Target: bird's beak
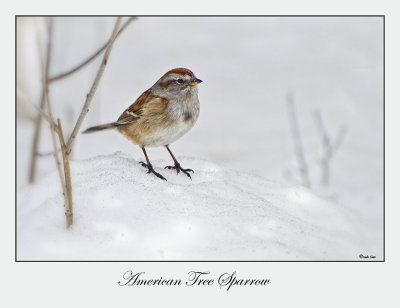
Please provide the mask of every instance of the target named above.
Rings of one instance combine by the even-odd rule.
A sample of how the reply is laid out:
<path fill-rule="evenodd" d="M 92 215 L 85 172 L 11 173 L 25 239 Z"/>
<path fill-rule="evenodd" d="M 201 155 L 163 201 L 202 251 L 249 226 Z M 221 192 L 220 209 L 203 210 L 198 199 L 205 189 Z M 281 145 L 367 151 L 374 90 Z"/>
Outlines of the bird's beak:
<path fill-rule="evenodd" d="M 189 84 L 190 86 L 194 86 L 202 82 L 203 81 L 197 78 L 193 78 Z"/>

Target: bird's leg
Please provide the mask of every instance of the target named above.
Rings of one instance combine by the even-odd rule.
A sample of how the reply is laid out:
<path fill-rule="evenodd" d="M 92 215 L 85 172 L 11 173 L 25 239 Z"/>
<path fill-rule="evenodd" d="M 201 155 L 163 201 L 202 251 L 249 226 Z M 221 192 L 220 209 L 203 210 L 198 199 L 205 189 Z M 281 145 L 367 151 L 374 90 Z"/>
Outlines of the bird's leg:
<path fill-rule="evenodd" d="M 141 161 L 139 162 L 140 164 L 148 169 L 148 172 L 146 173 L 152 173 L 157 176 L 157 177 L 166 181 L 167 181 L 162 175 L 156 172 L 155 171 L 153 168 L 151 163 L 150 162 L 144 147 L 142 147 L 142 149 L 144 153 L 147 163 L 147 164 Z"/>
<path fill-rule="evenodd" d="M 169 148 L 167 144 L 165 147 L 167 147 L 166 148 L 170 154 L 174 162 L 174 166 L 166 166 L 165 169 L 175 169 L 177 172 L 178 173 L 181 171 L 185 174 L 191 179 L 189 172 L 195 172 L 191 169 L 183 169 L 180 165 L 176 158 L 175 158 L 173 154 Z"/>

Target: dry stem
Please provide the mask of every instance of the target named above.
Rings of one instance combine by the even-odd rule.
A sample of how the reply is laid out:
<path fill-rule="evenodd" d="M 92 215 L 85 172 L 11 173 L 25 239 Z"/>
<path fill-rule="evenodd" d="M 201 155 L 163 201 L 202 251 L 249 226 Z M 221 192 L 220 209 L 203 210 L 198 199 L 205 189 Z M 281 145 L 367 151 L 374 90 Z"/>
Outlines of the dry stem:
<path fill-rule="evenodd" d="M 72 145 L 83 121 L 89 109 L 90 104 L 92 100 L 102 76 L 109 57 L 111 51 L 116 38 L 118 33 L 118 29 L 121 21 L 121 17 L 118 17 L 114 27 L 112 35 L 110 39 L 100 67 L 97 73 L 96 77 L 90 90 L 87 95 L 85 103 L 70 137 L 68 140 L 66 147 L 66 150 L 69 155 L 72 149 Z"/>
<path fill-rule="evenodd" d="M 34 131 L 34 136 L 32 146 L 31 155 L 31 159 L 29 177 L 29 182 L 32 183 L 35 181 L 36 174 L 37 158 L 41 130 L 42 118 L 39 114 L 35 120 Z M 52 18 L 50 18 L 48 24 L 48 37 L 46 55 L 46 63 L 41 65 L 42 69 L 42 76 L 48 76 L 49 72 L 50 59 L 51 49 L 51 39 L 53 27 L 52 26 Z M 47 83 L 45 80 L 42 80 L 42 90 L 40 106 L 39 109 L 44 110 L 46 98 L 45 88 L 44 84 Z M 38 40 L 38 47 L 40 47 L 40 43 Z M 39 34 L 37 38 L 40 38 Z M 41 58 L 40 60 L 41 64 L 42 62 Z"/>
<path fill-rule="evenodd" d="M 38 116 L 45 118 L 50 125 L 51 128 L 55 129 L 56 125 L 54 121 L 50 118 L 48 114 L 47 114 L 41 109 L 32 102 L 28 100 L 28 101 L 35 109 L 38 113 L 39 114 Z"/>
<path fill-rule="evenodd" d="M 98 50 L 91 56 L 75 67 L 63 73 L 61 73 L 53 77 L 49 78 L 49 82 L 51 82 L 59 80 L 69 76 L 74 73 L 78 71 L 84 67 L 98 57 L 104 49 L 106 49 L 110 41 L 111 40 L 109 40 Z M 136 17 L 131 17 L 124 23 L 126 24 L 122 25 L 116 36 L 117 38 L 132 21 L 136 19 Z"/>
<path fill-rule="evenodd" d="M 332 142 L 331 138 L 325 128 L 320 111 L 316 110 L 314 114 L 317 130 L 320 135 L 323 150 L 320 161 L 321 165 L 322 173 L 321 178 L 321 182 L 324 186 L 328 186 L 330 181 L 330 164 L 331 160 L 336 152 L 339 148 L 346 132 L 346 127 L 343 125 L 341 126 L 334 142 Z"/>
<path fill-rule="evenodd" d="M 40 136 L 42 119 L 41 115 L 38 115 L 35 120 L 34 125 L 34 135 L 32 143 L 31 154 L 30 164 L 29 177 L 29 183 L 34 183 L 36 176 L 37 155 Z M 45 103 L 44 94 L 43 92 L 42 95 L 39 109 L 43 109 Z"/>
<path fill-rule="evenodd" d="M 65 196 L 66 202 L 65 207 L 66 225 L 68 229 L 73 223 L 73 211 L 72 192 L 71 175 L 70 170 L 69 159 L 69 155 L 66 150 L 66 147 L 63 132 L 61 125 L 60 119 L 57 119 L 56 131 L 60 140 L 62 156 L 63 156 L 63 161 L 65 180 L 65 191 L 66 189 Z"/>
<path fill-rule="evenodd" d="M 310 184 L 308 169 L 303 149 L 300 131 L 299 125 L 298 123 L 296 111 L 293 96 L 290 92 L 287 97 L 287 102 L 289 113 L 289 120 L 292 132 L 294 143 L 294 149 L 298 164 L 299 172 L 302 180 L 302 184 L 307 187 L 311 188 L 311 182 Z"/>
<path fill-rule="evenodd" d="M 52 51 L 52 45 L 53 23 L 53 18 L 50 17 L 48 24 L 48 42 L 47 49 L 46 64 L 41 63 L 42 73 L 42 86 L 43 86 L 42 90 L 44 94 L 45 100 L 45 104 L 47 108 L 48 116 L 50 120 L 50 129 L 54 151 L 53 152 L 55 159 L 59 176 L 60 181 L 64 196 L 64 200 L 66 197 L 66 193 L 65 184 L 63 176 L 63 172 L 59 155 L 58 150 L 56 135 L 55 128 L 56 128 L 49 98 L 49 89 L 48 84 L 50 62 Z M 39 157 L 39 152 L 35 154 Z"/>

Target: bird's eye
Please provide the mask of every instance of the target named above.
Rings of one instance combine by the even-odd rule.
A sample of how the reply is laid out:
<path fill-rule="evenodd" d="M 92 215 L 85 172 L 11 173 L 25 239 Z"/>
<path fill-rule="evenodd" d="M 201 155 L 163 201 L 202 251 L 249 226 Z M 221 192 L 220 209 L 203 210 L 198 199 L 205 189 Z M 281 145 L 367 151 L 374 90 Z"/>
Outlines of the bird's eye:
<path fill-rule="evenodd" d="M 183 79 L 180 78 L 180 79 L 175 80 L 177 81 L 177 83 L 182 84 L 183 83 Z"/>

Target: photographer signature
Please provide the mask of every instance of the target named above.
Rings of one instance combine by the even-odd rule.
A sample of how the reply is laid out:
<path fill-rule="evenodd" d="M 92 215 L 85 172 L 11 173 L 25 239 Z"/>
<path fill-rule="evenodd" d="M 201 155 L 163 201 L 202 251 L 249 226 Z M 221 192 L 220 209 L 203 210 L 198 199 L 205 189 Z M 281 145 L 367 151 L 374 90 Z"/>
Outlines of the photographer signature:
<path fill-rule="evenodd" d="M 360 254 L 359 257 L 361 259 L 374 259 L 377 257 L 374 255 L 368 255 Z"/>

